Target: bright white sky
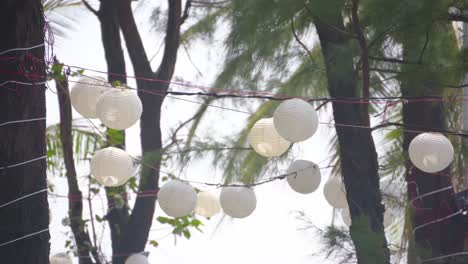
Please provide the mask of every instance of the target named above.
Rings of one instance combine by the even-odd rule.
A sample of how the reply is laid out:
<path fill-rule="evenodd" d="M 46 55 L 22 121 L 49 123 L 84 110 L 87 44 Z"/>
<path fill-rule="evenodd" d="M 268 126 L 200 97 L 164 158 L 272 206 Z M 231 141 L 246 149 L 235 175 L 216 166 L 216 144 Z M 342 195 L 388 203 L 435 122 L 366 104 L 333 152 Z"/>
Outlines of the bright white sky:
<path fill-rule="evenodd" d="M 295 264 L 325 262 L 322 256 L 311 256 L 320 252 L 319 237 L 315 232 L 298 230 L 305 223 L 297 218 L 297 211 L 305 211 L 316 226 L 323 227 L 331 222 L 332 208 L 327 204 L 322 194 L 324 184 L 328 176 L 327 171 L 322 171 L 322 182 L 320 187 L 315 193 L 308 195 L 297 194 L 291 190 L 285 181 L 271 183 L 255 188 L 257 199 L 257 209 L 252 215 L 244 219 L 225 219 L 219 225 L 222 215 L 204 221 L 203 233 L 192 231 L 193 237 L 189 240 L 178 238 L 176 243 L 168 227 L 155 222 L 149 238 L 158 241 L 160 245 L 156 249 L 149 245 L 145 249 L 150 252 L 150 262 L 180 264 L 191 262 L 209 264 L 220 263 L 231 264 L 246 263 Z M 98 22 L 94 16 L 82 9 L 67 10 L 67 14 L 77 18 L 66 38 L 56 37 L 55 52 L 59 60 L 71 65 L 77 65 L 105 71 L 106 69 Z M 203 73 L 203 77 L 198 77 L 184 50 L 180 49 L 175 76 L 202 85 L 209 86 L 221 64 L 219 50 L 201 45 L 195 45 L 190 53 L 191 57 Z M 321 126 L 313 138 L 294 147 L 294 155 L 300 159 L 309 159 L 325 167 L 327 156 L 327 138 L 329 134 L 329 128 Z M 49 198 L 52 214 L 51 233 L 52 237 L 51 254 L 65 251 L 64 244 L 69 232 L 69 228 L 60 224 L 68 211 L 67 199 Z M 242 114 L 212 109 L 203 127 L 210 128 L 210 134 L 228 135 L 240 129 L 243 125 L 247 116 Z M 170 126 L 185 120 L 198 105 L 166 98 L 163 115 L 164 132 L 168 132 Z M 146 15 L 151 8 L 144 8 L 137 12 L 140 31 L 147 49 L 148 56 L 152 56 L 159 46 L 164 36 L 152 32 Z M 210 169 L 208 160 L 191 165 L 182 176 L 194 180 L 205 182 L 218 182 L 222 172 Z M 139 128 L 138 124 L 127 130 L 127 143 L 130 154 L 139 155 Z M 55 94 L 47 91 L 48 125 L 59 122 L 58 106 Z M 57 193 L 67 194 L 66 179 L 50 175 L 50 179 L 55 183 Z M 102 236 L 99 227 L 98 238 L 103 240 L 102 245 L 109 255 L 109 237 L 107 225 Z M 103 201 L 96 199 L 93 203 L 94 211 L 103 208 Z M 79 166 L 80 175 L 86 175 L 88 168 L 86 164 Z M 128 74 L 133 75 L 129 60 L 127 60 Z M 153 62 L 153 68 L 159 63 L 158 57 Z M 162 213 L 158 206 L 155 218 Z M 196 186 L 203 190 L 208 188 L 203 186 Z M 79 117 L 75 111 L 73 117 Z M 175 168 L 165 168 L 169 171 Z"/>

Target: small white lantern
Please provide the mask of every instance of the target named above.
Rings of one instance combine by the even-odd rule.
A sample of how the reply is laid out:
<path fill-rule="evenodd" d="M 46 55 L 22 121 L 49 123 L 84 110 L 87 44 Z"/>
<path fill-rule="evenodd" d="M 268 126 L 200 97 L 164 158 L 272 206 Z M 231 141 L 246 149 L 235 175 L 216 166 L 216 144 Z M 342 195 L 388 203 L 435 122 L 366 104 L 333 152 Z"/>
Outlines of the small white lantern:
<path fill-rule="evenodd" d="M 73 263 L 70 257 L 65 253 L 58 253 L 50 258 L 50 264 L 73 264 Z"/>
<path fill-rule="evenodd" d="M 133 254 L 128 257 L 125 262 L 125 264 L 150 264 L 147 257 L 144 255 L 139 253 L 137 254 Z"/>
<path fill-rule="evenodd" d="M 118 148 L 113 147 L 109 147 L 97 151 L 94 156 L 91 160 L 90 167 L 91 173 L 99 183 L 105 186 L 109 187 L 113 187 L 122 185 L 131 178 L 134 170 L 132 158 L 123 150 Z"/>
<path fill-rule="evenodd" d="M 220 195 L 220 202 L 221 206 L 226 214 L 232 217 L 237 218 L 244 218 L 252 214 L 256 207 L 256 198 L 255 193 L 253 189 L 249 187 L 244 187 L 228 186 L 223 188 Z M 242 183 L 233 183 L 233 185 L 242 185 Z"/>
<path fill-rule="evenodd" d="M 123 130 L 128 128 L 135 124 L 140 119 L 142 112 L 142 103 L 136 92 L 123 88 L 114 88 L 102 95 L 97 102 L 96 112 L 98 117 L 104 125 L 110 128 L 118 130 Z"/>
<path fill-rule="evenodd" d="M 330 205 L 335 208 L 347 208 L 348 206 L 346 195 L 345 187 L 340 177 L 333 177 L 328 180 L 325 184 L 324 189 L 324 194 L 325 198 Z"/>
<path fill-rule="evenodd" d="M 318 188 L 320 184 L 321 178 L 320 170 L 316 164 L 310 161 L 302 160 L 295 160 L 290 166 L 287 171 L 287 174 L 295 173 L 287 177 L 287 181 L 291 188 L 298 193 L 307 194 L 314 192 Z"/>
<path fill-rule="evenodd" d="M 279 156 L 288 150 L 290 143 L 280 136 L 276 130 L 274 126 L 272 118 L 263 118 L 256 122 L 249 132 L 248 139 L 251 147 L 259 154 L 266 157 L 274 157 Z"/>
<path fill-rule="evenodd" d="M 100 77 L 94 77 L 82 76 L 78 81 L 76 85 L 72 89 L 70 94 L 71 102 L 76 111 L 86 118 L 97 118 L 96 108 L 99 97 L 103 94 L 109 91 L 110 85 L 104 78 Z"/>
<path fill-rule="evenodd" d="M 195 213 L 204 217 L 209 218 L 220 212 L 220 204 L 218 198 L 213 194 L 209 192 L 199 192 L 197 196 L 197 204 L 195 209 Z"/>
<path fill-rule="evenodd" d="M 158 201 L 161 208 L 168 216 L 175 217 L 180 217 L 185 216 L 191 213 L 195 209 L 197 202 L 197 195 L 193 187 L 187 183 L 183 182 L 179 180 L 170 180 L 161 187 L 158 193 Z"/>
<path fill-rule="evenodd" d="M 316 132 L 318 125 L 318 116 L 313 106 L 305 101 L 300 99 L 290 99 L 281 103 L 275 111 L 274 114 L 274 125 L 279 134 L 285 139 L 292 142 L 298 142 L 303 141 L 311 137 Z"/>
<path fill-rule="evenodd" d="M 415 137 L 410 143 L 408 151 L 411 162 L 419 169 L 428 173 L 432 173 L 440 171 L 448 167 L 453 160 L 454 156 L 454 149 L 450 141 L 443 135 L 439 133 L 422 133 Z"/>
<path fill-rule="evenodd" d="M 343 222 L 346 226 L 351 226 L 352 222 L 349 209 L 347 208 L 345 208 L 341 210 L 341 218 Z"/>

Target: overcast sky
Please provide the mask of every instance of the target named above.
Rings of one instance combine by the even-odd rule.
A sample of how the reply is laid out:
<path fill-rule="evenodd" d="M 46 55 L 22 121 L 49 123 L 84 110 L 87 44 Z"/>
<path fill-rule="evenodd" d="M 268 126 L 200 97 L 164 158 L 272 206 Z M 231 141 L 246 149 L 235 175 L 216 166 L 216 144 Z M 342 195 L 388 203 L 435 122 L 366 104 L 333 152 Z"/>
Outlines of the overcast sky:
<path fill-rule="evenodd" d="M 190 262 L 212 264 L 221 262 L 225 264 L 236 263 L 282 263 L 295 264 L 325 262 L 322 256 L 312 256 L 320 251 L 319 237 L 316 232 L 299 230 L 305 223 L 297 218 L 297 211 L 304 211 L 316 226 L 323 227 L 331 222 L 332 209 L 325 201 L 322 193 L 324 184 L 328 176 L 327 171 L 322 170 L 322 181 L 320 187 L 315 193 L 308 195 L 297 194 L 291 190 L 285 181 L 278 181 L 255 188 L 257 199 L 257 208 L 252 215 L 244 219 L 224 219 L 221 223 L 222 213 L 210 220 L 201 219 L 204 223 L 203 232 L 193 231 L 190 241 L 179 237 L 176 243 L 168 227 L 155 222 L 149 238 L 158 241 L 160 245 L 155 249 L 149 244 L 146 249 L 150 254 L 150 263 L 162 263 L 181 264 Z M 67 14 L 78 18 L 66 37 L 56 37 L 55 52 L 58 58 L 66 64 L 82 66 L 105 71 L 106 67 L 97 19 L 83 9 L 78 11 L 68 10 Z M 192 59 L 203 74 L 202 78 L 197 75 L 184 50 L 180 49 L 175 76 L 200 85 L 210 86 L 212 79 L 223 61 L 219 59 L 219 50 L 197 44 L 190 53 Z M 228 135 L 242 128 L 247 116 L 237 113 L 210 109 L 208 113 L 209 117 L 203 126 L 210 129 L 210 135 Z M 52 214 L 51 233 L 52 237 L 51 254 L 65 251 L 64 245 L 69 227 L 63 226 L 61 222 L 67 213 L 67 199 L 49 198 Z M 296 158 L 310 160 L 318 163 L 327 159 L 327 139 L 329 128 L 320 126 L 316 135 L 293 149 Z M 185 120 L 197 106 L 189 103 L 167 98 L 163 109 L 163 130 L 167 133 L 171 126 Z M 149 56 L 153 55 L 160 45 L 163 36 L 151 30 L 147 17 L 149 7 L 136 12 L 140 30 Z M 219 182 L 222 172 L 209 168 L 209 160 L 191 164 L 180 177 L 205 182 Z M 139 155 L 139 124 L 127 130 L 127 148 L 132 155 Z M 47 91 L 48 125 L 59 122 L 58 107 L 55 93 Z M 49 179 L 55 183 L 57 193 L 67 194 L 66 179 L 51 175 Z M 103 240 L 103 246 L 108 256 L 110 252 L 107 224 L 102 236 L 100 227 L 98 237 Z M 93 206 L 97 210 L 103 207 L 104 200 L 94 199 Z M 89 168 L 82 164 L 79 168 L 80 175 L 87 175 Z M 219 190 L 202 186 L 195 186 L 203 190 L 207 189 L 219 192 Z M 129 60 L 127 60 L 128 74 L 133 75 Z M 163 213 L 158 206 L 155 218 Z M 153 68 L 159 62 L 157 57 L 153 62 Z M 322 162 L 319 166 L 325 166 L 327 162 Z M 80 116 L 74 111 L 75 118 Z M 175 168 L 164 168 L 169 171 Z"/>

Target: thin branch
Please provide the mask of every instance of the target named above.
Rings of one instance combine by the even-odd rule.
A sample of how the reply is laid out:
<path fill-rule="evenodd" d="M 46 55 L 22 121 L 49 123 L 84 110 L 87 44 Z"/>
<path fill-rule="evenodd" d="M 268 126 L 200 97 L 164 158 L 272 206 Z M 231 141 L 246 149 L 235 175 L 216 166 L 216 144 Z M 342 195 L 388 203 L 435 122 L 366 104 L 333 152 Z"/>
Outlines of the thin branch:
<path fill-rule="evenodd" d="M 310 51 L 307 47 L 300 39 L 296 32 L 294 24 L 294 19 L 292 18 L 290 19 L 291 25 L 291 29 L 295 39 L 303 48 L 307 53 L 311 60 L 312 62 L 313 60 L 313 56 Z"/>
<path fill-rule="evenodd" d="M 100 16 L 100 13 L 91 6 L 87 1 L 88 0 L 82 0 L 82 2 L 87 9 L 91 12 L 98 17 Z"/>
<path fill-rule="evenodd" d="M 352 0 L 352 11 L 351 15 L 354 27 L 357 37 L 361 50 L 362 75 L 363 83 L 363 97 L 368 98 L 370 95 L 370 80 L 369 51 L 364 33 L 360 25 L 360 20 L 358 14 L 359 0 Z"/>
<path fill-rule="evenodd" d="M 426 31 L 425 39 L 426 37 L 425 42 L 423 48 L 420 53 L 418 60 L 418 63 L 421 64 L 422 64 L 423 61 L 423 57 L 425 52 L 427 48 L 428 47 L 430 34 L 429 31 Z"/>
<path fill-rule="evenodd" d="M 189 16 L 190 9 L 192 5 L 192 0 L 186 0 L 186 1 L 183 14 L 181 18 L 181 20 L 180 24 L 182 25 L 186 20 Z"/>

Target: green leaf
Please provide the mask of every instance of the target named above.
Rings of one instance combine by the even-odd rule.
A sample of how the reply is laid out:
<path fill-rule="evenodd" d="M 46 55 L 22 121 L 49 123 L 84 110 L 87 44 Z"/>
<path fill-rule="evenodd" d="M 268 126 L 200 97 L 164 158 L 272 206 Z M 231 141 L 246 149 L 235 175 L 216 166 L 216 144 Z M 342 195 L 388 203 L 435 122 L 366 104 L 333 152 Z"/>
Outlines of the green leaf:
<path fill-rule="evenodd" d="M 151 245 L 155 247 L 158 247 L 159 245 L 159 243 L 158 242 L 154 240 L 150 240 L 149 243 Z"/>

